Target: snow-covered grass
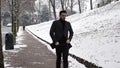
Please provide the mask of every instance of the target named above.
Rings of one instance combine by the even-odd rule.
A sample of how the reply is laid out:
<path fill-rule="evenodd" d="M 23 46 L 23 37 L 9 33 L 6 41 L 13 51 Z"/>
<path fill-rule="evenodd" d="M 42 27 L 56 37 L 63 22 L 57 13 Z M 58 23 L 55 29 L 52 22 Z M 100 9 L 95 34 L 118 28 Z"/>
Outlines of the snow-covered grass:
<path fill-rule="evenodd" d="M 80 57 L 84 59 L 89 61 L 90 62 L 95 63 L 95 64 L 104 68 L 120 68 L 120 34 L 120 2 L 118 1 L 119 2 L 112 3 L 103 7 L 95 9 L 91 11 L 80 14 L 75 14 L 68 17 L 67 16 L 67 20 L 71 22 L 74 31 L 74 35 L 71 44 L 72 42 L 73 47 L 70 49 L 70 53 L 75 54 L 75 55 Z M 52 41 L 49 35 L 49 30 L 51 25 L 53 21 L 50 21 L 39 24 L 30 26 L 29 26 L 26 28 L 38 36 L 49 42 L 53 42 Z M 73 68 L 80 68 L 78 67 L 82 65 L 79 65 L 76 67 Z M 47 44 L 48 48 L 51 48 L 48 46 Z"/>

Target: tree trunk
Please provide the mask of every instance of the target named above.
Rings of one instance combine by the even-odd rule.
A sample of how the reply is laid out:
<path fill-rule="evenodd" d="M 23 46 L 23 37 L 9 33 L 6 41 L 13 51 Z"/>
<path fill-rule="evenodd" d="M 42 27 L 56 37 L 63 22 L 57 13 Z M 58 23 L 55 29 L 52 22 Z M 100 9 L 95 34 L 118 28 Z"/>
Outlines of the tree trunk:
<path fill-rule="evenodd" d="M 13 0 L 12 1 L 12 5 L 11 8 L 12 6 L 11 10 L 11 14 L 12 18 L 11 16 L 12 20 L 12 33 L 14 31 L 14 27 L 13 29 L 14 25 L 13 27 L 14 23 L 14 4 Z"/>
<path fill-rule="evenodd" d="M 19 13 L 20 9 L 20 4 L 19 0 L 17 0 L 17 16 L 16 14 L 17 18 L 17 23 L 16 27 L 17 27 L 16 31 L 18 32 L 19 28 L 19 17 L 20 11 Z"/>
<path fill-rule="evenodd" d="M 56 14 L 56 10 L 54 5 L 53 9 L 55 20 L 57 20 Z"/>
<path fill-rule="evenodd" d="M 81 13 L 81 9 L 80 0 L 78 0 L 79 10 L 80 14 Z"/>
<path fill-rule="evenodd" d="M 107 0 L 107 4 L 109 4 L 111 1 L 112 0 Z"/>
<path fill-rule="evenodd" d="M 56 0 L 50 0 L 51 4 L 53 8 L 53 11 L 55 20 L 57 20 L 56 13 L 55 1 Z"/>
<path fill-rule="evenodd" d="M 71 0 L 71 13 L 73 13 L 73 0 Z"/>
<path fill-rule="evenodd" d="M 1 0 L 0 1 L 0 68 L 4 68 L 4 64 L 3 57 L 2 44 L 2 38 L 1 25 Z"/>
<path fill-rule="evenodd" d="M 67 8 L 70 7 L 70 1 L 68 0 L 66 0 L 65 5 L 66 3 L 65 8 L 65 10 L 69 9 Z"/>
<path fill-rule="evenodd" d="M 90 0 L 90 9 L 92 10 L 93 9 L 92 0 Z"/>
<path fill-rule="evenodd" d="M 14 1 L 13 5 L 14 3 L 13 9 L 14 7 L 13 12 L 13 32 L 14 40 L 14 44 L 16 44 L 16 40 L 17 32 L 17 26 L 18 20 L 18 16 L 19 12 L 18 14 L 19 9 L 18 6 L 19 8 L 18 1 L 19 0 L 14 0 L 13 3 Z"/>
<path fill-rule="evenodd" d="M 48 5 L 49 9 L 49 14 L 50 12 L 49 16 L 49 20 L 53 19 L 50 17 L 52 17 L 51 14 L 51 8 L 50 1 L 48 0 L 49 7 Z"/>
<path fill-rule="evenodd" d="M 39 4 L 38 13 L 38 23 L 42 22 L 41 21 L 41 1 L 39 0 Z"/>
<path fill-rule="evenodd" d="M 64 0 L 60 0 L 61 1 L 61 5 L 63 11 L 64 9 Z"/>

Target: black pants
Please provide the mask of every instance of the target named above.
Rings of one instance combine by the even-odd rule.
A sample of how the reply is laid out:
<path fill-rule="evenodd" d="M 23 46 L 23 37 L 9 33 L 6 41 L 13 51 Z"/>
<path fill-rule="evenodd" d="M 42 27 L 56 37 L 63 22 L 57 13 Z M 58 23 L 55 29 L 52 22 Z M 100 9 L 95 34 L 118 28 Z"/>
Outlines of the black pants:
<path fill-rule="evenodd" d="M 68 50 L 67 45 L 61 45 L 63 46 L 59 45 L 56 47 L 56 57 L 57 55 L 56 64 L 56 68 L 60 68 L 61 66 L 61 58 L 63 55 L 63 68 L 68 68 L 68 58 L 69 48 Z"/>

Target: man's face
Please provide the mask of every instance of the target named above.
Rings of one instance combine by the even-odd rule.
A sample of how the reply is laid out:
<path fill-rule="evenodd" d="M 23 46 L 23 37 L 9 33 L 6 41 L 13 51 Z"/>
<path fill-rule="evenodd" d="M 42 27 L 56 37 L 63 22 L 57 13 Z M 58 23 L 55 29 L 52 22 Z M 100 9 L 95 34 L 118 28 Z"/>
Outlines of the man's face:
<path fill-rule="evenodd" d="M 65 20 L 67 15 L 66 13 L 61 13 L 60 18 L 60 19 Z"/>

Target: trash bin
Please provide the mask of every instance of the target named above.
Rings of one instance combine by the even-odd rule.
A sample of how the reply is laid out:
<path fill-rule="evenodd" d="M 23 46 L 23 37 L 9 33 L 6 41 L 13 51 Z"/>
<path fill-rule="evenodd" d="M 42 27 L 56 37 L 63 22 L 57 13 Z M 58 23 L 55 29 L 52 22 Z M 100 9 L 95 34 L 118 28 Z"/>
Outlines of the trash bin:
<path fill-rule="evenodd" d="M 13 38 L 13 34 L 11 33 L 7 33 L 5 36 L 5 49 L 8 50 L 14 49 L 14 45 Z"/>

